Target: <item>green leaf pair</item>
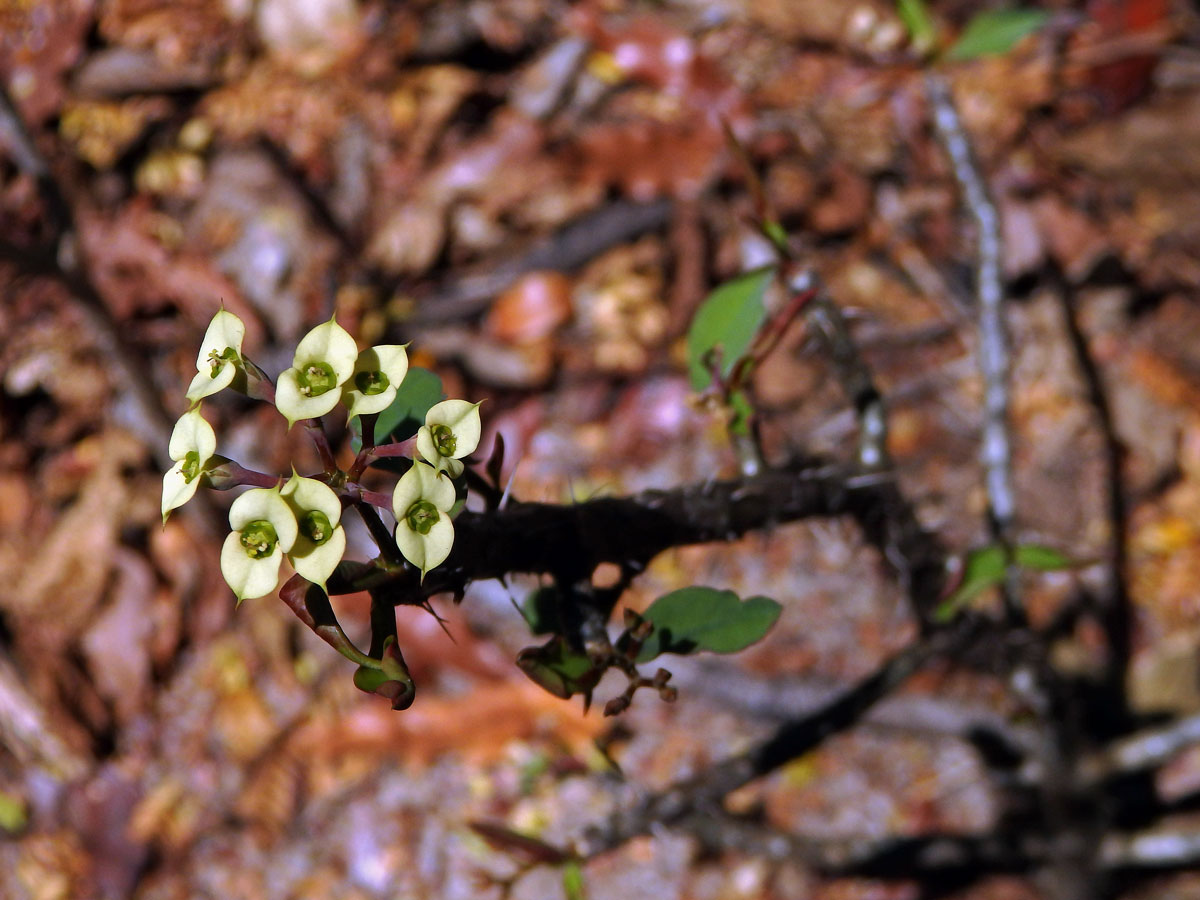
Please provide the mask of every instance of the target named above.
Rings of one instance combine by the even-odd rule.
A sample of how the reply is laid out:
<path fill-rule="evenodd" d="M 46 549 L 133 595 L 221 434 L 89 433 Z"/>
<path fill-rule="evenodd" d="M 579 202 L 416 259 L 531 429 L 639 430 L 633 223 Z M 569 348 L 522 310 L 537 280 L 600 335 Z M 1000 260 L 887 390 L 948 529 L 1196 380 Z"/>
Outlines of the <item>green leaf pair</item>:
<path fill-rule="evenodd" d="M 981 11 L 970 20 L 957 40 L 945 53 L 945 59 L 952 61 L 966 61 L 1009 52 L 1019 41 L 1044 25 L 1050 14 L 1040 9 L 1019 7 Z M 936 40 L 936 26 L 924 0 L 897 0 L 897 12 L 909 31 L 914 46 L 920 49 L 932 47 Z"/>
<path fill-rule="evenodd" d="M 1007 576 L 1007 558 L 1005 548 L 998 545 L 989 545 L 967 553 L 958 584 L 939 604 L 933 612 L 933 621 L 940 624 L 948 623 L 961 610 L 986 591 L 1002 584 Z M 1079 565 L 1058 551 L 1042 545 L 1028 544 L 1012 548 L 1012 562 L 1017 568 L 1032 571 L 1059 571 L 1069 569 Z"/>

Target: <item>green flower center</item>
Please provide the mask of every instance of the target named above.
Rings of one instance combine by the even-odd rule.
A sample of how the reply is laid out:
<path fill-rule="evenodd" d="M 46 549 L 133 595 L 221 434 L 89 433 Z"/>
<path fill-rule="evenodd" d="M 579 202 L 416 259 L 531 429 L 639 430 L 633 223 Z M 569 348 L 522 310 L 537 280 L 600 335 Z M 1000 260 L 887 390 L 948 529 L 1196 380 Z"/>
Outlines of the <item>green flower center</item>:
<path fill-rule="evenodd" d="M 385 391 L 389 386 L 390 382 L 387 376 L 381 371 L 366 371 L 357 373 L 354 380 L 356 389 L 365 395 L 376 395 Z"/>
<path fill-rule="evenodd" d="M 439 512 L 432 502 L 425 500 L 418 500 L 410 506 L 405 515 L 405 519 L 413 531 L 422 535 L 427 535 L 433 526 L 440 518 Z"/>
<path fill-rule="evenodd" d="M 444 457 L 452 457 L 456 450 L 457 441 L 454 432 L 446 425 L 438 424 L 431 427 L 431 435 L 436 449 L 439 454 Z"/>
<path fill-rule="evenodd" d="M 312 362 L 298 371 L 297 380 L 300 386 L 300 393 L 306 397 L 320 396 L 337 387 L 337 378 L 331 366 L 323 362 Z"/>
<path fill-rule="evenodd" d="M 300 532 L 315 544 L 319 545 L 325 543 L 331 536 L 334 530 L 328 517 L 322 512 L 318 510 L 313 510 L 306 513 L 298 521 Z"/>
<path fill-rule="evenodd" d="M 276 530 L 268 520 L 257 520 L 246 525 L 241 532 L 240 541 L 247 555 L 252 559 L 260 559 L 268 556 L 273 552 L 278 541 Z"/>
<path fill-rule="evenodd" d="M 181 471 L 187 483 L 193 481 L 200 473 L 200 463 L 198 451 L 192 450 L 187 453 L 182 461 Z"/>
<path fill-rule="evenodd" d="M 237 351 L 231 347 L 227 347 L 220 353 L 215 349 L 211 350 L 208 357 L 208 361 L 210 365 L 210 377 L 215 378 L 227 361 L 234 361 L 237 357 Z"/>

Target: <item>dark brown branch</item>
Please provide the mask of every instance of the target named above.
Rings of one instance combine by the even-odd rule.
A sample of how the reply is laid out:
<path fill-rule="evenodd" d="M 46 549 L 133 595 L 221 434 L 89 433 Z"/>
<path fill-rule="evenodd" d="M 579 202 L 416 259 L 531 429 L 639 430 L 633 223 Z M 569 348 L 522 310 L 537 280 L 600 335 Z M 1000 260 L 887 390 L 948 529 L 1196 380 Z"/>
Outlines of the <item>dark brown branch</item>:
<path fill-rule="evenodd" d="M 446 563 L 426 576 L 424 595 L 460 590 L 471 580 L 501 577 L 513 572 L 551 574 L 570 584 L 589 576 L 600 563 L 611 562 L 638 570 L 667 548 L 735 539 L 749 532 L 813 517 L 851 516 L 859 522 L 868 541 L 880 548 L 916 605 L 924 607 L 937 601 L 944 579 L 944 556 L 936 539 L 922 528 L 889 475 L 874 473 L 865 475 L 844 466 L 808 464 L 768 470 L 752 478 L 707 482 L 671 490 L 651 490 L 628 498 L 601 498 L 570 506 L 517 502 L 502 510 L 463 514 L 455 521 L 456 545 Z M 415 573 L 401 572 L 392 577 L 399 589 L 415 585 Z M 352 583 L 331 578 L 330 591 L 342 594 L 356 589 Z"/>
<path fill-rule="evenodd" d="M 1091 352 L 1074 304 L 1074 293 L 1064 284 L 1063 308 L 1068 338 L 1103 440 L 1107 514 L 1109 523 L 1106 596 L 1101 598 L 1100 620 L 1104 631 L 1109 656 L 1106 667 L 1108 687 L 1114 703 L 1123 702 L 1127 669 L 1132 651 L 1132 609 L 1127 586 L 1128 566 L 1126 543 L 1128 516 L 1122 472 L 1125 449 L 1117 433 L 1113 414 L 1101 373 Z"/>

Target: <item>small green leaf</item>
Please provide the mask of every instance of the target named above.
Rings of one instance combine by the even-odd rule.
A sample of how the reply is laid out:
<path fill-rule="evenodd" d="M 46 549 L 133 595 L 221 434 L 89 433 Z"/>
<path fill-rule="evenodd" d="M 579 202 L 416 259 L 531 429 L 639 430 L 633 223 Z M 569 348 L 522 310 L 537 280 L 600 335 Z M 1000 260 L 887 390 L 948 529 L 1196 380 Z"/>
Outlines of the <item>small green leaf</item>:
<path fill-rule="evenodd" d="M 552 586 L 544 586 L 530 592 L 519 608 L 531 631 L 535 635 L 549 634 L 554 632 L 559 618 L 557 612 L 558 605 L 561 601 L 558 590 Z"/>
<path fill-rule="evenodd" d="M 947 623 L 963 608 L 986 591 L 1003 583 L 1006 577 L 1006 556 L 1004 548 L 998 545 L 989 545 L 970 552 L 965 559 L 959 583 L 935 609 L 932 618 L 937 623 Z M 1076 563 L 1058 551 L 1042 545 L 1027 544 L 1017 546 L 1013 551 L 1013 561 L 1018 568 L 1040 571 L 1056 571 L 1075 567 Z"/>
<path fill-rule="evenodd" d="M 586 655 L 572 651 L 561 637 L 554 637 L 541 647 L 527 648 L 518 654 L 516 664 L 529 678 L 555 696 L 566 699 L 579 692 L 590 699 L 591 691 L 602 673 Z"/>
<path fill-rule="evenodd" d="M 733 390 L 729 397 L 729 407 L 732 412 L 728 427 L 732 434 L 741 435 L 750 435 L 750 423 L 755 411 L 754 407 L 745 391 L 739 390 Z"/>
<path fill-rule="evenodd" d="M 565 865 L 562 872 L 564 893 L 568 900 L 586 900 L 587 896 L 585 883 L 582 869 L 578 861 L 573 860 Z"/>
<path fill-rule="evenodd" d="M 28 823 L 28 808 L 23 798 L 18 795 L 0 791 L 0 830 L 13 834 L 22 831 Z"/>
<path fill-rule="evenodd" d="M 430 408 L 445 398 L 440 377 L 428 370 L 418 367 L 410 367 L 407 372 L 394 400 L 377 418 L 375 431 L 377 444 L 402 441 L 412 437 L 425 422 L 425 417 Z"/>
<path fill-rule="evenodd" d="M 897 11 L 901 19 L 908 30 L 913 45 L 919 48 L 926 48 L 932 46 L 936 38 L 936 28 L 924 0 L 897 0 Z"/>
<path fill-rule="evenodd" d="M 954 61 L 965 61 L 987 56 L 1007 53 L 1023 38 L 1041 27 L 1049 19 L 1049 13 L 1043 10 L 1028 8 L 1013 8 L 984 11 L 972 18 L 959 38 L 947 53 L 947 59 Z"/>
<path fill-rule="evenodd" d="M 1072 568 L 1078 564 L 1055 549 L 1041 545 L 1028 544 L 1017 546 L 1014 551 L 1015 562 L 1022 568 L 1038 571 L 1057 571 Z"/>
<path fill-rule="evenodd" d="M 718 348 L 720 353 L 720 372 L 723 377 L 728 377 L 739 359 L 748 351 L 766 316 L 763 300 L 766 291 L 775 275 L 773 266 L 745 273 L 717 287 L 701 305 L 694 318 L 688 336 L 688 353 L 690 378 L 694 390 L 703 390 L 711 383 L 710 369 L 706 362 L 707 355 Z"/>
<path fill-rule="evenodd" d="M 782 611 L 780 604 L 764 596 L 751 597 L 743 601 L 734 592 L 694 586 L 663 595 L 653 602 L 642 616 L 654 624 L 654 630 L 643 645 L 636 661 L 645 663 L 663 653 L 687 654 L 701 650 L 719 653 L 737 652 L 760 640 L 773 625 Z"/>
<path fill-rule="evenodd" d="M 786 252 L 788 248 L 788 236 L 786 230 L 779 222 L 773 219 L 768 219 L 762 222 L 761 227 L 763 233 L 777 249 Z"/>

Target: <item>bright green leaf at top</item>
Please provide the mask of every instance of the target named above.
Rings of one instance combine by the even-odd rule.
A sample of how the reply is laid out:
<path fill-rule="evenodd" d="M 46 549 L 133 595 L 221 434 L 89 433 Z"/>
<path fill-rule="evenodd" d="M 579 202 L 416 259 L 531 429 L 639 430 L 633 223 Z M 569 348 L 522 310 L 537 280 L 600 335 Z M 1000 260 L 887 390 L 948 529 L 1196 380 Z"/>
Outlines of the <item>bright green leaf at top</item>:
<path fill-rule="evenodd" d="M 737 361 L 749 350 L 766 316 L 763 298 L 776 272 L 772 266 L 743 274 L 719 286 L 705 300 L 694 317 L 688 336 L 689 373 L 693 389 L 702 391 L 711 383 L 710 370 L 705 361 L 707 354 L 720 347 L 720 372 L 723 377 L 728 377 Z"/>
<path fill-rule="evenodd" d="M 917 48 L 922 50 L 932 47 L 936 39 L 936 28 L 924 0 L 896 0 L 897 11 L 909 33 L 913 45 Z"/>
<path fill-rule="evenodd" d="M 1040 28 L 1049 19 L 1049 13 L 1043 10 L 1028 8 L 1013 8 L 985 11 L 977 14 L 968 24 L 959 38 L 946 54 L 947 59 L 954 61 L 971 60 L 986 56 L 1004 54 L 1013 48 L 1021 39 Z"/>
<path fill-rule="evenodd" d="M 440 377 L 428 370 L 418 367 L 410 367 L 404 378 L 395 397 L 387 408 L 380 413 L 376 422 L 375 435 L 377 445 L 411 438 L 425 422 L 425 418 L 429 410 L 445 397 Z"/>
<path fill-rule="evenodd" d="M 689 654 L 701 650 L 719 653 L 735 653 L 760 640 L 774 624 L 781 612 L 781 604 L 764 596 L 754 596 L 743 601 L 732 591 L 693 586 L 666 594 L 656 599 L 642 615 L 656 626 L 639 653 L 637 662 L 648 662 L 663 653 Z"/>

